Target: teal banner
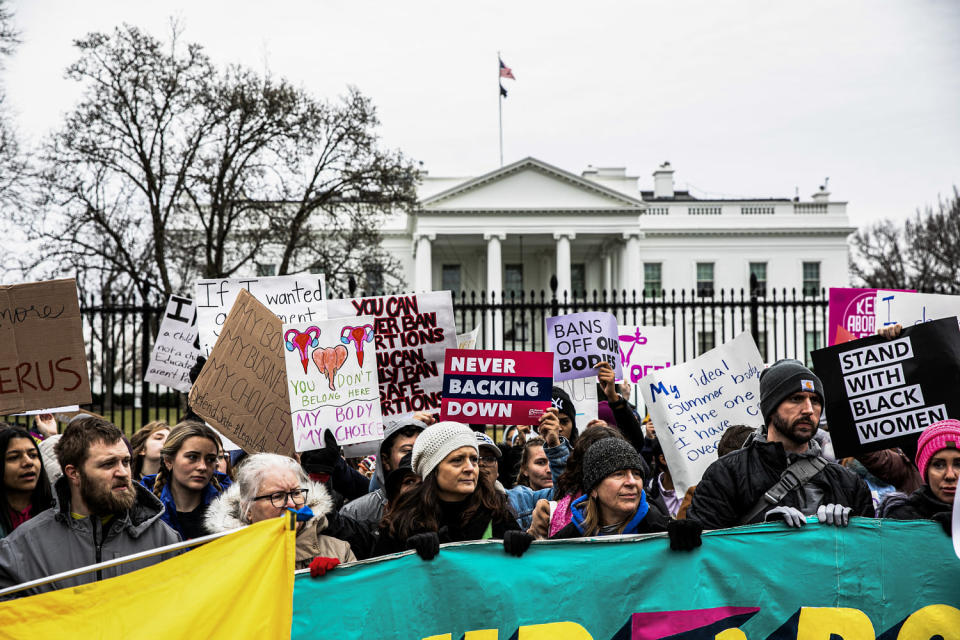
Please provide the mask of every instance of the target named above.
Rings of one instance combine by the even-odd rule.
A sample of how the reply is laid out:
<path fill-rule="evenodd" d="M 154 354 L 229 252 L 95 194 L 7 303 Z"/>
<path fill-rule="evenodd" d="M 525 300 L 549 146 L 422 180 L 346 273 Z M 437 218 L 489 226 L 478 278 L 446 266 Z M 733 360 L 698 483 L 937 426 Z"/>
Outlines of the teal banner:
<path fill-rule="evenodd" d="M 789 639 L 897 640 L 960 640 L 960 560 L 954 555 L 951 542 L 938 524 L 855 518 L 848 528 L 816 525 L 814 520 L 799 530 L 778 523 L 704 533 L 702 547 L 690 553 L 672 552 L 664 535 L 591 540 L 535 543 L 522 558 L 509 557 L 497 541 L 444 546 L 436 558 L 427 563 L 412 553 L 336 569 L 318 579 L 299 573 L 294 588 L 293 638 L 436 640 L 653 640 L 664 638 L 739 640 Z"/>

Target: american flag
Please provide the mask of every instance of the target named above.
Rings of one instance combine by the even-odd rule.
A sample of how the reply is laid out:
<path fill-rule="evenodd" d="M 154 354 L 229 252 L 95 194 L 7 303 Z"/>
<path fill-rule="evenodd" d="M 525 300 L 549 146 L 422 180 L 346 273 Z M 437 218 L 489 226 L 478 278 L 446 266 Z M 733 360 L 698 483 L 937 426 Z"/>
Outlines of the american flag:
<path fill-rule="evenodd" d="M 499 61 L 499 73 L 501 78 L 516 79 L 513 74 L 512 69 L 508 67 L 503 63 L 502 58 Z"/>

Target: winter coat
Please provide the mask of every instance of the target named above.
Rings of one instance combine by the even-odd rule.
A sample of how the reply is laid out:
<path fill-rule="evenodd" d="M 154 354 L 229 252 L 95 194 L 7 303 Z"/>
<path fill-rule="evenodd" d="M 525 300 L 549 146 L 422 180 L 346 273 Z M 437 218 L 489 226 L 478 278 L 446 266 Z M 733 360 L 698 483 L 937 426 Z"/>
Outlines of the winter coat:
<path fill-rule="evenodd" d="M 55 485 L 55 505 L 27 521 L 0 542 L 0 589 L 24 582 L 180 542 L 180 536 L 162 521 L 163 506 L 161 501 L 139 484 L 133 484 L 137 499 L 132 509 L 112 517 L 105 525 L 95 516 L 76 519 L 71 514 L 70 491 L 67 478 L 61 477 Z M 11 597 L 21 597 L 84 584 L 128 573 L 157 563 L 180 552 L 171 552 L 25 590 Z"/>
<path fill-rule="evenodd" d="M 356 558 L 347 542 L 323 534 L 327 526 L 327 517 L 333 509 L 333 501 L 325 487 L 321 484 L 312 482 L 307 485 L 307 505 L 315 515 L 312 519 L 299 525 L 296 538 L 296 569 L 303 569 L 308 567 L 312 559 L 318 556 L 338 558 L 342 562 L 354 562 Z M 234 484 L 209 504 L 205 518 L 205 526 L 210 533 L 217 533 L 246 526 L 251 523 L 241 520 L 240 509 L 240 484 Z"/>
<path fill-rule="evenodd" d="M 372 533 L 376 532 L 382 519 L 387 501 L 386 493 L 384 488 L 380 488 L 348 503 L 340 509 L 340 515 L 350 519 L 365 527 Z"/>
<path fill-rule="evenodd" d="M 548 488 L 535 491 L 529 487 L 522 485 L 515 485 L 505 492 L 510 506 L 517 516 L 518 523 L 523 530 L 528 530 L 532 523 L 532 514 L 539 499 L 553 500 L 553 488 Z M 548 458 L 553 482 L 557 483 L 559 478 L 565 470 L 567 460 L 572 450 L 568 441 L 561 436 L 559 445 L 555 447 L 544 447 L 544 451 Z"/>
<path fill-rule="evenodd" d="M 667 530 L 667 520 L 658 509 L 650 507 L 646 501 L 645 493 L 642 493 L 640 506 L 621 534 L 632 534 L 663 532 Z M 551 537 L 551 539 L 567 539 L 584 537 L 582 522 L 588 496 L 584 495 L 571 503 L 572 521 Z M 594 536 L 609 535 L 597 532 Z"/>
<path fill-rule="evenodd" d="M 895 487 L 897 491 L 906 494 L 913 493 L 925 485 L 919 471 L 902 450 L 898 449 L 886 449 L 861 455 L 856 458 L 866 469 L 878 479 Z"/>
<path fill-rule="evenodd" d="M 788 456 L 780 442 L 768 442 L 762 433 L 745 443 L 744 447 L 719 458 L 707 468 L 698 484 L 686 517 L 697 521 L 706 529 L 721 529 L 740 525 L 758 501 L 779 479 L 796 455 Z M 835 463 L 830 462 L 803 486 L 787 493 L 778 506 L 788 506 L 796 508 L 808 515 L 814 514 L 819 504 L 839 504 L 850 507 L 852 516 L 874 517 L 874 510 L 871 495 L 865 483 L 855 474 Z M 811 439 L 808 452 L 800 455 L 819 456 L 820 446 Z M 767 509 L 760 512 L 749 523 L 763 522 Z"/>
<path fill-rule="evenodd" d="M 188 539 L 178 520 L 177 509 L 170 487 L 170 483 L 168 481 L 164 486 L 159 497 L 164 506 L 164 511 L 162 517 L 163 521 L 180 535 L 182 539 Z M 209 505 L 222 491 L 218 490 L 211 481 L 203 490 L 201 498 L 200 508 L 206 509 Z M 153 474 L 142 477 L 141 484 L 152 493 L 156 482 L 157 474 Z M 215 472 L 215 477 L 224 491 L 231 486 L 232 482 L 228 476 L 220 472 Z"/>
<path fill-rule="evenodd" d="M 908 496 L 901 493 L 889 494 L 881 504 L 878 513 L 878 517 L 902 520 L 912 520 L 933 519 L 936 514 L 952 512 L 952 504 L 943 502 L 936 497 L 929 486 L 925 485 Z"/>

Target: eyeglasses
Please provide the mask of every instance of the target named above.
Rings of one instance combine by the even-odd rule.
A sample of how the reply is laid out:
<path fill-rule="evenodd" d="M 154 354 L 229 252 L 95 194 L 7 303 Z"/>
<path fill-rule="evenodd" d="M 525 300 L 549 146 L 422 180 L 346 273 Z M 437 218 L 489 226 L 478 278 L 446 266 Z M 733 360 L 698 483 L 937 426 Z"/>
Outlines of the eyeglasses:
<path fill-rule="evenodd" d="M 497 458 L 491 454 L 486 456 L 480 456 L 478 459 L 481 465 L 486 466 L 492 466 L 497 464 Z"/>
<path fill-rule="evenodd" d="M 269 499 L 272 505 L 276 508 L 281 509 L 285 507 L 288 499 L 291 500 L 296 507 L 304 506 L 308 489 L 299 488 L 288 492 L 279 491 L 269 494 L 253 497 L 254 501 Z"/>

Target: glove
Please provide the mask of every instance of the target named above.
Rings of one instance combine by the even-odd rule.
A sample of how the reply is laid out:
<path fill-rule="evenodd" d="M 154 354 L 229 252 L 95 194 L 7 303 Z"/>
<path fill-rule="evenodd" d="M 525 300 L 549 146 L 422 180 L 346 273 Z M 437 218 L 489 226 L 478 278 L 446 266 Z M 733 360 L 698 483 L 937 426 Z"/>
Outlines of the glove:
<path fill-rule="evenodd" d="M 932 516 L 932 520 L 939 523 L 942 527 L 947 536 L 952 536 L 952 511 L 945 511 L 937 513 Z"/>
<path fill-rule="evenodd" d="M 820 524 L 826 524 L 845 527 L 848 525 L 851 508 L 838 504 L 820 505 L 817 512 L 817 517 Z"/>
<path fill-rule="evenodd" d="M 327 572 L 340 564 L 340 560 L 336 558 L 318 556 L 312 560 L 309 566 L 311 577 L 315 578 L 323 576 Z"/>
<path fill-rule="evenodd" d="M 312 450 L 301 454 L 301 464 L 308 473 L 332 474 L 341 456 L 341 450 L 331 430 L 325 430 L 323 435 L 325 445 L 323 449 Z"/>
<path fill-rule="evenodd" d="M 505 551 L 512 556 L 521 557 L 528 549 L 534 539 L 533 536 L 525 532 L 517 530 L 509 530 L 504 533 L 503 541 Z"/>
<path fill-rule="evenodd" d="M 800 527 L 806 525 L 806 516 L 796 508 L 785 506 L 781 506 L 772 509 L 767 512 L 765 516 L 765 521 L 783 520 L 788 527 Z"/>
<path fill-rule="evenodd" d="M 440 541 L 437 532 L 427 532 L 414 535 L 408 538 L 406 542 L 408 549 L 413 548 L 423 560 L 432 560 L 439 552 Z"/>
<path fill-rule="evenodd" d="M 681 519 L 683 520 L 671 520 L 667 526 L 667 531 L 670 542 L 671 551 L 690 551 L 702 545 L 701 535 L 703 529 L 701 524 L 694 520 Z"/>

